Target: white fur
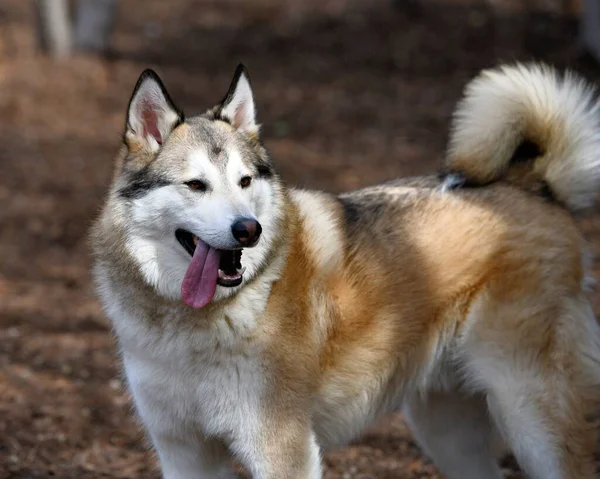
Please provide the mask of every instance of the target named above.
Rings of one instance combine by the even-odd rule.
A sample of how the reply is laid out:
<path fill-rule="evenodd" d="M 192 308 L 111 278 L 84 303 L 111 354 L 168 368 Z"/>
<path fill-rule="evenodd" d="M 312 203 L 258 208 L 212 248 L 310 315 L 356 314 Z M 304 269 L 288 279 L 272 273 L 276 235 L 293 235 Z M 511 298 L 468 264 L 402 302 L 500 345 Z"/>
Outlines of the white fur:
<path fill-rule="evenodd" d="M 211 246 L 220 249 L 236 248 L 237 243 L 231 232 L 231 225 L 240 217 L 257 219 L 262 226 L 263 232 L 256 246 L 244 249 L 242 263 L 246 270 L 244 274 L 244 282 L 255 276 L 264 262 L 275 236 L 275 225 L 278 219 L 276 208 L 277 194 L 269 182 L 255 177 L 248 188 L 242 189 L 239 185 L 239 180 L 250 172 L 243 164 L 239 153 L 231 146 L 227 151 L 230 159 L 224 173 L 208 160 L 205 151 L 195 151 L 189 154 L 185 180 L 202 179 L 208 183 L 210 189 L 206 192 L 192 191 L 182 183 L 155 189 L 138 199 L 133 200 L 131 209 L 125 214 L 127 234 L 126 248 L 139 267 L 147 282 L 154 287 L 165 297 L 173 300 L 180 298 L 183 279 L 191 260 L 189 255 L 178 242 L 173 234 L 176 229 L 183 228 L 195 234 Z M 234 294 L 242 288 L 243 283 L 239 286 L 231 288 L 218 287 L 213 301 L 218 301 Z"/>
<path fill-rule="evenodd" d="M 461 186 L 464 182 L 464 178 L 460 175 L 454 174 L 449 174 L 444 177 L 439 187 L 440 192 L 446 193 L 456 188 Z"/>
<path fill-rule="evenodd" d="M 233 435 L 240 438 L 257 432 L 262 412 L 260 408 L 263 386 L 266 379 L 256 349 L 259 345 L 251 344 L 246 337 L 254 330 L 257 314 L 264 306 L 266 294 L 251 289 L 238 297 L 233 305 L 222 308 L 216 316 L 204 318 L 209 326 L 182 334 L 177 327 L 182 310 L 165 310 L 159 320 L 166 325 L 173 323 L 173 328 L 165 330 L 156 329 L 143 318 L 126 309 L 124 297 L 122 306 L 114 305 L 110 314 L 115 320 L 115 325 L 123 352 L 123 360 L 129 384 L 139 413 L 149 431 L 160 456 L 167 459 L 165 477 L 181 478 L 214 477 L 214 471 L 224 469 L 230 456 L 223 451 L 218 462 L 215 457 L 204 459 L 203 450 L 206 443 L 212 448 L 218 448 L 211 438 Z M 121 296 L 113 290 L 112 300 Z"/>
<path fill-rule="evenodd" d="M 317 442 L 317 439 L 314 433 L 311 433 L 308 438 L 309 444 L 309 456 L 308 479 L 321 479 L 322 475 L 322 471 L 321 458 L 320 448 Z"/>
<path fill-rule="evenodd" d="M 542 148 L 543 158 L 536 160 L 535 169 L 548 184 L 555 195 L 573 209 L 583 208 L 591 205 L 600 187 L 600 129 L 599 105 L 595 98 L 594 89 L 572 73 L 567 73 L 562 79 L 554 69 L 539 65 L 517 65 L 484 72 L 467 86 L 464 99 L 459 103 L 455 113 L 447 163 L 450 168 L 461 170 L 464 164 L 476 164 L 479 181 L 491 181 L 501 176 L 520 142 L 526 139 L 535 143 Z M 468 176 L 471 171 L 463 171 Z"/>
<path fill-rule="evenodd" d="M 159 321 L 163 327 L 157 329 L 143 313 L 143 308 L 131 303 L 135 292 L 111 282 L 108 272 L 98 265 L 95 272 L 107 314 L 113 319 L 123 356 L 125 370 L 136 408 L 149 432 L 160 458 L 164 479 L 233 478 L 229 468 L 230 454 L 217 438 L 233 438 L 232 450 L 250 466 L 255 479 L 275 479 L 270 460 L 263 450 L 255 447 L 264 415 L 270 413 L 262 409 L 264 386 L 269 379 L 267 366 L 261 360 L 261 344 L 253 338 L 257 320 L 265 307 L 272 279 L 268 277 L 254 282 L 238 294 L 233 301 L 206 318 L 200 314 L 196 320 L 200 326 L 183 332 L 181 320 L 186 314 L 186 307 L 170 307 L 156 313 L 155 321 Z M 308 439 L 309 479 L 321 478 L 320 452 L 312 433 Z"/>
<path fill-rule="evenodd" d="M 302 220 L 306 238 L 313 241 L 307 245 L 317 265 L 325 273 L 340 268 L 340 263 L 343 257 L 343 250 L 344 240 L 338 219 L 332 212 L 331 197 L 313 192 L 298 190 L 291 190 L 291 197 L 297 207 Z"/>
<path fill-rule="evenodd" d="M 187 160 L 185 164 L 185 174 L 189 181 L 194 180 L 201 180 L 206 182 L 212 188 L 216 186 L 220 189 L 222 181 L 221 182 L 220 173 L 214 164 L 209 159 L 207 151 L 203 148 L 198 148 L 187 153 Z"/>

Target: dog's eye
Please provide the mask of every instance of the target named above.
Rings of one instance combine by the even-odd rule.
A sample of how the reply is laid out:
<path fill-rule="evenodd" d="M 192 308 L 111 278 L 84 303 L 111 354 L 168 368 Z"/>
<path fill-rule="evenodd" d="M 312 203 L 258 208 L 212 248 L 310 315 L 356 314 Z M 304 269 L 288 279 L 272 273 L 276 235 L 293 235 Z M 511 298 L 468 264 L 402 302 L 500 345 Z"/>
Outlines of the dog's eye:
<path fill-rule="evenodd" d="M 247 188 L 251 183 L 252 178 L 249 176 L 244 176 L 240 181 L 240 186 L 243 188 Z"/>
<path fill-rule="evenodd" d="M 192 180 L 185 183 L 185 185 L 189 187 L 191 189 L 199 191 L 206 191 L 207 187 L 205 183 L 199 180 Z"/>

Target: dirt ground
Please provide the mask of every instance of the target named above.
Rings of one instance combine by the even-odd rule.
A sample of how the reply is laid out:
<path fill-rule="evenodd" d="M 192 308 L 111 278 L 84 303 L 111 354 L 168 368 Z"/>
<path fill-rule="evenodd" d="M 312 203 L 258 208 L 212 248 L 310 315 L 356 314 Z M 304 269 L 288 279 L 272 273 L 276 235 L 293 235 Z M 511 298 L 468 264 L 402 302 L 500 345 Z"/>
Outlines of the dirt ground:
<path fill-rule="evenodd" d="M 595 81 L 600 78 L 600 69 L 577 49 L 577 19 L 563 9 L 493 13 L 486 4 L 464 1 L 418 3 L 357 0 L 260 0 L 243 2 L 234 0 L 170 0 L 166 2 L 123 0 L 109 58 L 101 59 L 79 57 L 58 64 L 36 54 L 30 1 L 4 0 L 0 3 L 0 330 L 0 478 L 158 478 L 155 460 L 147 450 L 120 379 L 109 322 L 103 317 L 90 284 L 86 234 L 109 182 L 112 158 L 119 144 L 126 103 L 138 74 L 148 65 L 158 69 L 175 99 L 189 113 L 199 112 L 222 98 L 238 60 L 246 63 L 251 73 L 266 142 L 287 182 L 338 192 L 395 176 L 435 172 L 444 151 L 450 114 L 465 82 L 480 69 L 501 61 L 542 59 L 563 67 L 571 65 Z M 387 419 L 354 444 L 325 455 L 326 478 L 432 479 L 441 477 L 419 451 L 398 414 Z M 594 212 L 580 221 L 596 253 L 600 248 L 600 221 Z M 507 478 L 520 478 L 510 458 L 505 463 Z M 600 295 L 593 295 L 596 312 L 600 312 Z"/>

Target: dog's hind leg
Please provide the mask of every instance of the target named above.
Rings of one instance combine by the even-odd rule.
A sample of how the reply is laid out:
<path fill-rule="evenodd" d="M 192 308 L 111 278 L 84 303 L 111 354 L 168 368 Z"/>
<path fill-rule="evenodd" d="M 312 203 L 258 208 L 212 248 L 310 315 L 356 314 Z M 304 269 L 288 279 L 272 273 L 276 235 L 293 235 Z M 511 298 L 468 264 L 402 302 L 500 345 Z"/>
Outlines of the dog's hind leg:
<path fill-rule="evenodd" d="M 503 477 L 493 451 L 495 434 L 488 413 L 485 398 L 478 395 L 467 396 L 454 390 L 449 392 L 430 392 L 423 394 L 416 392 L 406 400 L 403 410 L 409 425 L 417 441 L 442 472 L 450 479 L 499 479 Z"/>
<path fill-rule="evenodd" d="M 474 386 L 483 389 L 487 396 L 490 412 L 503 436 L 525 473 L 532 479 L 597 479 L 593 459 L 596 443 L 595 432 L 586 421 L 592 410 L 592 393 L 597 384 L 600 352 L 599 329 L 589 305 L 584 298 L 523 297 L 519 304 L 495 303 L 487 297 L 472 305 L 464 343 L 468 357 L 466 371 Z"/>

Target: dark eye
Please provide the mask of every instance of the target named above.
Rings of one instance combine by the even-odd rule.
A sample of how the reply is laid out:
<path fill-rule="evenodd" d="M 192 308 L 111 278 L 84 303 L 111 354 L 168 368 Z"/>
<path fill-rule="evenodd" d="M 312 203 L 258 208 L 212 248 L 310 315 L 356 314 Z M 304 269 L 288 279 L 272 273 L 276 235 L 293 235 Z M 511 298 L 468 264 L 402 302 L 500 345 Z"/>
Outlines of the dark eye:
<path fill-rule="evenodd" d="M 247 188 L 251 183 L 252 178 L 249 176 L 244 176 L 240 181 L 240 186 L 243 188 Z"/>
<path fill-rule="evenodd" d="M 203 182 L 199 180 L 192 180 L 185 183 L 185 185 L 189 187 L 191 189 L 199 191 L 206 191 L 207 187 L 207 185 Z"/>

